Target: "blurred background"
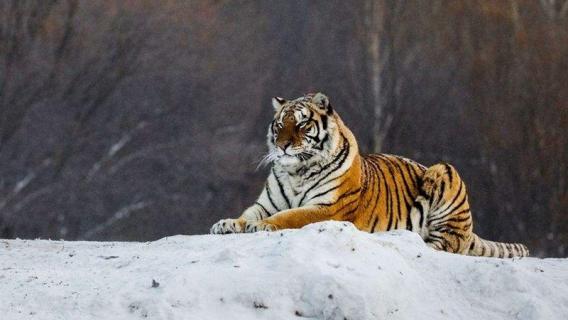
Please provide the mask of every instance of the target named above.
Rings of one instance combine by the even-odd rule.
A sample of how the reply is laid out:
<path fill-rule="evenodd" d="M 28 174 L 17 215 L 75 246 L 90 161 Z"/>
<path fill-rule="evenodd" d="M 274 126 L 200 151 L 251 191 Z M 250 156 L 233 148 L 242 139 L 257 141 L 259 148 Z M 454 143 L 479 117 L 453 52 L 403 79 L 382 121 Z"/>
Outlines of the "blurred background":
<path fill-rule="evenodd" d="M 269 169 L 255 169 L 265 150 L 266 128 L 272 116 L 271 96 L 293 98 L 308 92 L 323 91 L 357 137 L 362 151 L 400 154 L 428 165 L 441 160 L 455 164 L 469 188 L 476 233 L 492 240 L 525 242 L 536 256 L 568 256 L 568 0 L 406 1 L 402 0 L 320 1 L 268 1 L 178 0 L 148 1 L 4 0 L 0 2 L 0 238 L 43 238 L 77 240 L 152 240 L 175 234 L 203 234 L 219 218 L 236 217 L 257 197 Z"/>

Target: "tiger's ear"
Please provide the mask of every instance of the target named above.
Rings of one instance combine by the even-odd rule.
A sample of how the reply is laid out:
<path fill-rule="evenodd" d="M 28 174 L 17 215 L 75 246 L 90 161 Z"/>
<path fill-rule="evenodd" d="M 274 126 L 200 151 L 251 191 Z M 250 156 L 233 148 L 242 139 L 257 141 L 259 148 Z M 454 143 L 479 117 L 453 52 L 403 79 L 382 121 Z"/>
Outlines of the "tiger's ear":
<path fill-rule="evenodd" d="M 326 111 L 327 114 L 330 115 L 333 113 L 333 109 L 331 105 L 328 97 L 324 94 L 320 92 L 318 92 L 313 96 L 312 101 L 312 102 L 316 104 Z"/>
<path fill-rule="evenodd" d="M 286 103 L 286 100 L 280 97 L 273 97 L 272 100 L 272 104 L 275 111 L 278 111 L 281 106 L 285 103 Z"/>

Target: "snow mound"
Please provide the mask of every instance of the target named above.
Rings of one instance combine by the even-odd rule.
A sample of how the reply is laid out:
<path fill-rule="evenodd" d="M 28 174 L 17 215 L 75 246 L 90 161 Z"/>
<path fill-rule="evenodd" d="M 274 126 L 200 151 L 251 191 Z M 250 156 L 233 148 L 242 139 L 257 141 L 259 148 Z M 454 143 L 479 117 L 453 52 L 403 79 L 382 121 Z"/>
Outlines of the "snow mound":
<path fill-rule="evenodd" d="M 302 229 L 266 233 L 226 235 L 175 236 L 148 243 L 47 241 L 43 240 L 0 240 L 0 319 L 302 319 L 560 319 L 568 315 L 568 259 L 543 259 L 529 258 L 509 260 L 460 256 L 428 249 L 417 234 L 404 231 L 375 234 L 360 232 L 352 224 L 341 222 L 325 222 L 307 226 Z"/>

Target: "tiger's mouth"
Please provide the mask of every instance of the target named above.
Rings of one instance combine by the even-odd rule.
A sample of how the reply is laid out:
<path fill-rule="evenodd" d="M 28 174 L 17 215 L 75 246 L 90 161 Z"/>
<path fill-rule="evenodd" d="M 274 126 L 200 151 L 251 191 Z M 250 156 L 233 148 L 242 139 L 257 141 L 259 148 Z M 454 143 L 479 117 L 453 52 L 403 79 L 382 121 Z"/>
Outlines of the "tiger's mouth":
<path fill-rule="evenodd" d="M 287 156 L 296 157 L 302 159 L 307 159 L 311 158 L 314 154 L 314 151 L 309 148 L 302 147 L 304 148 L 300 148 L 288 149 L 285 151 L 281 149 L 278 149 L 278 152 L 279 156 Z"/>
<path fill-rule="evenodd" d="M 278 163 L 285 166 L 298 166 L 307 165 L 308 161 L 318 154 L 317 150 L 311 150 L 308 148 L 301 148 L 289 150 L 285 153 L 283 150 L 272 145 L 269 152 L 259 161 L 258 167 L 272 163 Z"/>
<path fill-rule="evenodd" d="M 303 162 L 308 160 L 314 156 L 314 154 L 309 152 L 304 151 L 292 154 L 286 153 L 281 154 L 278 158 L 278 161 L 283 162 L 281 161 L 289 162 L 298 161 Z"/>
<path fill-rule="evenodd" d="M 277 158 L 277 162 L 285 166 L 298 165 L 301 161 L 299 158 L 293 155 L 283 154 L 285 155 L 282 155 Z"/>

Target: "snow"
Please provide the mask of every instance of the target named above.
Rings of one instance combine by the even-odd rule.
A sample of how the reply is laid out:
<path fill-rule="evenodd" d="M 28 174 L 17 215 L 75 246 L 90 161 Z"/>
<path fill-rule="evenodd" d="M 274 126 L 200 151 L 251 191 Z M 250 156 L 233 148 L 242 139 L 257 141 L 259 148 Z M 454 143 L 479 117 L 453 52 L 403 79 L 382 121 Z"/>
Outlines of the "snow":
<path fill-rule="evenodd" d="M 426 247 L 418 235 L 405 231 L 371 234 L 358 231 L 351 224 L 342 222 L 325 222 L 307 226 L 302 229 L 268 233 L 225 235 L 174 236 L 147 243 L 119 242 L 79 242 L 36 240 L 0 240 L 0 319 L 303 319 L 565 319 L 568 315 L 568 259 L 502 259 L 469 257 L 434 251 Z"/>

